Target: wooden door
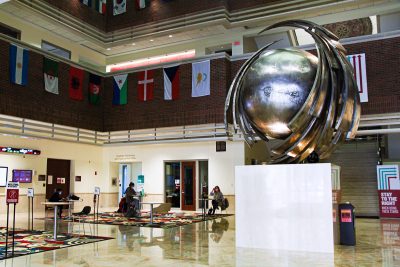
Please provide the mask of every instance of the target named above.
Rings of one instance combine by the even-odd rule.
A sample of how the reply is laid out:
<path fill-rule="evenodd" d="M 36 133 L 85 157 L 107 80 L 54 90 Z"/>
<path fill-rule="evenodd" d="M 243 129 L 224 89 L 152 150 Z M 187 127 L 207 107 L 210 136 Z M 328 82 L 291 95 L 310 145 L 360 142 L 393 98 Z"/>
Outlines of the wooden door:
<path fill-rule="evenodd" d="M 182 185 L 181 194 L 181 206 L 182 210 L 189 210 L 194 211 L 196 208 L 196 187 L 195 166 L 196 166 L 195 162 L 182 162 L 181 167 L 182 174 L 181 181 L 181 187 Z"/>
<path fill-rule="evenodd" d="M 47 160 L 47 168 L 46 191 L 46 199 L 49 199 L 57 188 L 62 189 L 62 198 L 67 197 L 70 193 L 70 160 L 51 159 L 49 157 Z M 51 176 L 52 178 L 48 177 Z"/>

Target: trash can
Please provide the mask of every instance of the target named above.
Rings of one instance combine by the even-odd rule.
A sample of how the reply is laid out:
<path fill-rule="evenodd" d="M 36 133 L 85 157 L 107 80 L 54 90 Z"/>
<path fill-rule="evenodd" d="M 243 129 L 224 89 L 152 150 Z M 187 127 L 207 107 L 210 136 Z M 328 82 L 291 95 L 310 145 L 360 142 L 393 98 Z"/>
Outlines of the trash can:
<path fill-rule="evenodd" d="M 354 206 L 350 203 L 342 203 L 338 205 L 340 206 L 339 207 L 340 239 L 340 244 L 343 245 L 353 246 L 356 245 L 355 219 L 354 208 Z"/>

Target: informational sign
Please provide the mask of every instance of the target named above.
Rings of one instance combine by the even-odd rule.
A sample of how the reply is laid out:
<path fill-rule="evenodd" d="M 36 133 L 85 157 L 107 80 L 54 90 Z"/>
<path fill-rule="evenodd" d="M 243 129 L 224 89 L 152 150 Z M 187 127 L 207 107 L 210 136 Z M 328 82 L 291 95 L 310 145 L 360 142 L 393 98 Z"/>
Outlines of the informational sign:
<path fill-rule="evenodd" d="M 100 195 L 100 187 L 95 187 L 94 190 L 94 195 Z"/>
<path fill-rule="evenodd" d="M 137 182 L 137 190 L 142 197 L 144 194 L 144 175 L 138 175 Z"/>
<path fill-rule="evenodd" d="M 400 218 L 400 201 L 399 203 L 400 195 L 400 188 L 399 165 L 377 165 L 377 174 L 378 192 L 380 212 L 380 217 L 393 218 Z"/>
<path fill-rule="evenodd" d="M 33 198 L 34 196 L 34 189 L 32 188 L 28 188 L 27 191 L 27 196 Z"/>
<path fill-rule="evenodd" d="M 340 177 L 340 166 L 334 165 L 332 165 L 331 169 L 331 173 L 332 191 L 332 203 L 335 204 L 339 204 L 341 201 L 341 196 Z"/>
<path fill-rule="evenodd" d="M 19 199 L 19 183 L 17 182 L 13 182 L 9 181 L 11 182 L 7 182 L 6 193 L 6 203 L 18 203 Z"/>
<path fill-rule="evenodd" d="M 53 184 L 53 176 L 52 175 L 48 175 L 48 183 L 49 185 Z"/>
<path fill-rule="evenodd" d="M 352 218 L 351 211 L 350 209 L 342 209 L 341 212 L 340 217 L 341 215 L 341 222 L 350 222 L 348 223 L 352 222 Z"/>

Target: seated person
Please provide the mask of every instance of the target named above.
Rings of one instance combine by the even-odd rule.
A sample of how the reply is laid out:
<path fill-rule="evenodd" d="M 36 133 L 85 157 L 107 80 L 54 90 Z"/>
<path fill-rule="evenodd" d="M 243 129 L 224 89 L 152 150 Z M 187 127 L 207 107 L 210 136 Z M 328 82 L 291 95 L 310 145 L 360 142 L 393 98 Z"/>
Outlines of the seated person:
<path fill-rule="evenodd" d="M 130 182 L 129 187 L 126 189 L 125 193 L 126 203 L 127 207 L 126 210 L 129 210 L 129 207 L 133 207 L 135 211 L 139 210 L 139 200 L 133 197 L 136 196 L 137 196 L 137 194 L 134 188 L 134 183 L 132 182 Z"/>
<path fill-rule="evenodd" d="M 210 195 L 213 196 L 212 204 L 213 208 L 210 208 L 208 214 L 215 214 L 215 210 L 219 207 L 221 207 L 221 209 L 224 209 L 224 197 L 221 191 L 220 190 L 219 186 L 215 186 L 211 192 Z"/>
<path fill-rule="evenodd" d="M 49 202 L 59 202 L 63 201 L 63 198 L 61 197 L 62 193 L 62 189 L 61 188 L 57 188 L 56 190 L 51 197 L 50 196 Z M 62 213 L 63 206 L 62 208 L 62 206 L 58 206 L 58 215 L 61 219 Z"/>

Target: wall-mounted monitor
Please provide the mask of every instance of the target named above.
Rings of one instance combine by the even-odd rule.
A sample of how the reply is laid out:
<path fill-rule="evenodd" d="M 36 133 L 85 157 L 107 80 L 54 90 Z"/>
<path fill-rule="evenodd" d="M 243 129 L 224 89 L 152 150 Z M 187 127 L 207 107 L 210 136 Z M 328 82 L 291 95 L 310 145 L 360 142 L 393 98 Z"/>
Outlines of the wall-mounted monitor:
<path fill-rule="evenodd" d="M 12 180 L 13 182 L 26 183 L 32 183 L 32 170 L 13 170 L 12 176 Z"/>
<path fill-rule="evenodd" d="M 7 183 L 8 167 L 0 167 L 0 187 L 5 187 Z"/>

